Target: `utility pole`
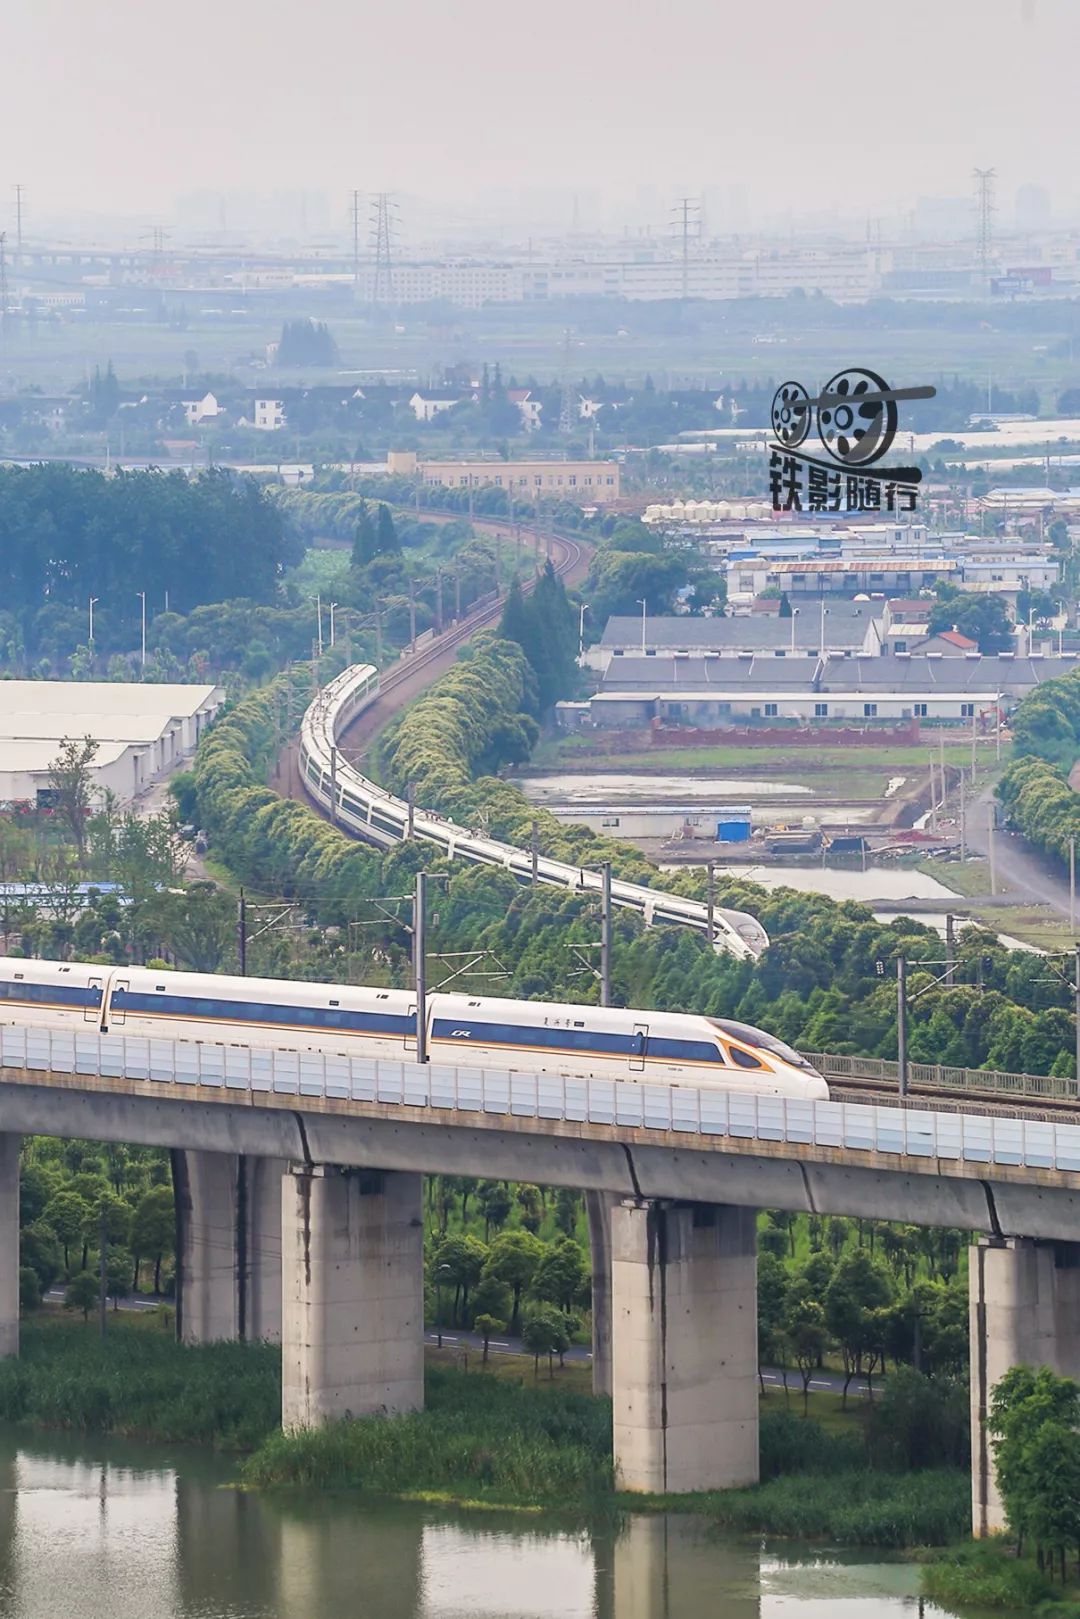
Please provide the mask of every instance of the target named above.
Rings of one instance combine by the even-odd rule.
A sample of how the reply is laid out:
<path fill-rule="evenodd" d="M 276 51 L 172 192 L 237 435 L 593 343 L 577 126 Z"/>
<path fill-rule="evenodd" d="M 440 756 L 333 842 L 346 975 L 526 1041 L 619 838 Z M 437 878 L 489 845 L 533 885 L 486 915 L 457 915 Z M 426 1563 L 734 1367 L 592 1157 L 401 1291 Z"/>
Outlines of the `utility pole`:
<path fill-rule="evenodd" d="M 531 882 L 533 887 L 537 887 L 538 879 L 539 838 L 538 829 L 538 822 L 535 818 L 532 822 L 531 835 Z"/>
<path fill-rule="evenodd" d="M 954 979 L 955 959 L 955 919 L 953 913 L 949 912 L 946 916 L 945 944 L 946 950 L 946 970 L 945 981 L 946 985 L 951 987 Z"/>
<path fill-rule="evenodd" d="M 383 657 L 382 624 L 381 603 L 376 600 L 375 609 L 376 651 L 376 663 L 378 668 L 382 669 Z"/>
<path fill-rule="evenodd" d="M 410 622 L 410 653 L 416 653 L 416 609 L 413 579 L 411 575 L 408 579 L 409 608 Z"/>
<path fill-rule="evenodd" d="M 354 189 L 351 194 L 351 211 L 353 231 L 353 274 L 354 298 L 359 299 L 360 273 L 360 233 L 361 199 L 362 194 L 359 189 Z"/>
<path fill-rule="evenodd" d="M 561 394 L 559 432 L 562 437 L 570 437 L 574 425 L 573 394 L 570 378 L 571 336 L 570 329 L 565 329 L 562 358 Z"/>
<path fill-rule="evenodd" d="M 1076 884 L 1075 837 L 1070 837 L 1069 844 L 1069 874 L 1070 886 L 1069 919 L 1070 932 L 1075 934 L 1076 920 Z M 1080 1068 L 1077 1073 L 1080 1075 Z"/>
<path fill-rule="evenodd" d="M 715 863 L 710 860 L 706 865 L 707 879 L 707 934 L 710 945 L 714 942 L 715 934 Z"/>
<path fill-rule="evenodd" d="M 611 871 L 610 861 L 602 864 L 600 967 L 600 1006 L 611 1007 L 612 931 Z"/>
<path fill-rule="evenodd" d="M 906 957 L 900 954 L 897 958 L 897 1005 L 898 1027 L 898 1090 L 900 1098 L 905 1098 L 908 1093 L 907 1022 L 906 981 Z"/>
<path fill-rule="evenodd" d="M 336 746 L 330 746 L 330 819 L 332 825 L 336 825 L 338 809 L 337 790 L 337 778 L 338 750 Z"/>
<path fill-rule="evenodd" d="M 426 872 L 417 872 L 415 880 L 415 890 L 413 912 L 413 971 L 416 1002 L 416 1047 L 417 1063 L 427 1062 L 426 997 Z"/>
<path fill-rule="evenodd" d="M 966 814 L 965 791 L 965 780 L 963 770 L 961 769 L 959 782 L 960 804 L 959 812 L 960 818 L 959 826 L 960 834 L 960 850 L 961 860 L 965 861 L 967 856 L 966 849 Z"/>
<path fill-rule="evenodd" d="M 407 786 L 407 831 L 406 835 L 409 840 L 414 836 L 414 790 L 413 783 L 410 781 Z"/>
<path fill-rule="evenodd" d="M 108 1220 L 107 1210 L 103 1202 L 100 1214 L 99 1238 L 100 1242 L 99 1267 L 99 1325 L 101 1338 L 105 1339 L 107 1326 L 107 1266 Z"/>
<path fill-rule="evenodd" d="M 988 808 L 988 856 L 991 891 L 991 896 L 995 897 L 997 893 L 995 853 L 995 838 L 994 809 L 992 803 Z"/>
<path fill-rule="evenodd" d="M 246 901 L 243 887 L 239 893 L 238 903 L 237 936 L 239 967 L 239 976 L 247 976 L 247 943 L 246 920 Z"/>

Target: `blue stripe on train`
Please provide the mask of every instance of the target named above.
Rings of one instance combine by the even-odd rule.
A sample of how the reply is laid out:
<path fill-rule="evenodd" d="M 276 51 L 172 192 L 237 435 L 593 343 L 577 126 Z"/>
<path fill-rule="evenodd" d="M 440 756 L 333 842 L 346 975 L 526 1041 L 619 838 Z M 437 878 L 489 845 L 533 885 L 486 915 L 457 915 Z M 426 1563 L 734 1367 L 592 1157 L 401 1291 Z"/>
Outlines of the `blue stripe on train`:
<path fill-rule="evenodd" d="M 581 1028 L 510 1025 L 475 1021 L 466 1017 L 455 1020 L 435 1018 L 431 1038 L 458 1042 L 462 1044 L 547 1047 L 553 1050 L 586 1052 L 598 1055 L 630 1058 L 643 1056 L 712 1062 L 723 1065 L 723 1059 L 715 1044 L 697 1040 L 650 1036 L 645 1040 L 633 1033 L 612 1033 Z"/>
<path fill-rule="evenodd" d="M 67 1005 L 74 1007 L 100 1007 L 102 998 L 101 986 L 92 987 L 0 981 L 0 1001 L 18 1002 L 34 1004 Z"/>
<path fill-rule="evenodd" d="M 145 993 L 117 987 L 112 994 L 112 1008 L 123 1012 L 202 1018 L 218 1022 L 253 1022 L 278 1024 L 287 1027 L 321 1028 L 351 1032 L 407 1035 L 415 1032 L 415 1018 L 406 1015 L 325 1007 L 302 1007 L 174 995 L 166 993 Z"/>

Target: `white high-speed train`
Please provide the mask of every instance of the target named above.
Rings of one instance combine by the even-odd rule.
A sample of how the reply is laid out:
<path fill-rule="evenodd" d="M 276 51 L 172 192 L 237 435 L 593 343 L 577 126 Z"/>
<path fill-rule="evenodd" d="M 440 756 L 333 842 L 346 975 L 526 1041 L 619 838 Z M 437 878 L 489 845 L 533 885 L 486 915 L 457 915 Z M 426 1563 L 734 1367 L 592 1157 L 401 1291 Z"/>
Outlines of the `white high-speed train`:
<path fill-rule="evenodd" d="M 337 740 L 354 716 L 378 698 L 380 681 L 378 670 L 366 664 L 347 668 L 321 691 L 305 713 L 300 738 L 300 775 L 306 792 L 342 826 L 381 847 L 389 847 L 411 834 L 434 844 L 448 856 L 507 870 L 525 884 L 533 879 L 533 853 L 476 833 L 421 808 L 413 807 L 363 776 L 338 750 Z M 611 885 L 613 903 L 642 913 L 647 923 L 673 923 L 706 932 L 709 912 L 703 903 L 617 879 Z M 760 956 L 770 941 L 762 924 L 748 913 L 716 906 L 713 917 L 713 947 L 748 960 Z M 580 891 L 599 892 L 603 881 L 600 873 L 539 855 L 534 866 L 537 881 Z"/>
<path fill-rule="evenodd" d="M 219 976 L 0 957 L 0 1023 L 147 1036 L 171 1040 L 407 1059 L 416 1049 L 416 999 L 408 990 Z M 826 1080 L 792 1048 L 763 1031 L 744 1024 L 701 1016 L 435 993 L 426 998 L 428 1060 L 581 1078 L 606 1078 L 725 1089 L 818 1100 L 829 1096 Z"/>

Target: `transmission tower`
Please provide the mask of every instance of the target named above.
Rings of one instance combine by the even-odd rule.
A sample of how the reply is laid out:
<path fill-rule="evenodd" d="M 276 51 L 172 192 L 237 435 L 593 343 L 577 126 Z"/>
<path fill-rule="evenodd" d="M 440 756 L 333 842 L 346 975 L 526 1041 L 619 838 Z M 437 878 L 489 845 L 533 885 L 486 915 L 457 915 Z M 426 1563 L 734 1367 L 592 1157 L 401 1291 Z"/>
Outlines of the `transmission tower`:
<path fill-rule="evenodd" d="M 568 437 L 572 434 L 574 426 L 573 390 L 570 374 L 571 352 L 571 332 L 567 328 L 564 333 L 561 373 L 561 395 L 559 429 L 561 435 Z"/>
<path fill-rule="evenodd" d="M 353 234 L 353 272 L 354 296 L 359 297 L 360 271 L 360 252 L 362 192 L 355 188 L 351 193 L 351 211 Z"/>
<path fill-rule="evenodd" d="M 395 204 L 391 194 L 378 193 L 371 210 L 371 242 L 374 259 L 374 274 L 371 300 L 376 303 L 392 303 L 394 299 L 393 266 L 392 257 Z"/>
<path fill-rule="evenodd" d="M 16 266 L 21 267 L 23 251 L 23 196 L 25 188 L 22 184 L 16 183 L 13 188 L 15 193 L 16 213 Z"/>
<path fill-rule="evenodd" d="M 993 217 L 996 207 L 994 197 L 996 170 L 974 168 L 973 175 L 976 185 L 977 235 L 977 255 L 983 292 L 988 295 L 990 290 L 993 244 Z"/>
<path fill-rule="evenodd" d="M 676 231 L 681 234 L 681 254 L 682 264 L 681 295 L 683 302 L 688 298 L 690 250 L 691 242 L 699 240 L 701 228 L 700 211 L 700 202 L 696 198 L 687 196 L 678 199 L 673 211 L 673 221 Z"/>

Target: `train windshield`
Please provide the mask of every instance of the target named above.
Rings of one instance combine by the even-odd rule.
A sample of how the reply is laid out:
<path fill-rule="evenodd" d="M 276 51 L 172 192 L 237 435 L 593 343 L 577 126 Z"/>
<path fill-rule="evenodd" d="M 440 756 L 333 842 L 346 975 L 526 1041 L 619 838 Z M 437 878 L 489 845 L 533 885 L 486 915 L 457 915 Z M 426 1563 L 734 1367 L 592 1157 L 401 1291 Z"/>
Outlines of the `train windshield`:
<path fill-rule="evenodd" d="M 727 1034 L 751 1047 L 757 1047 L 808 1073 L 816 1074 L 817 1070 L 795 1049 L 761 1029 L 734 1021 L 709 1018 L 707 1021 L 721 1032 Z"/>

